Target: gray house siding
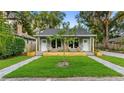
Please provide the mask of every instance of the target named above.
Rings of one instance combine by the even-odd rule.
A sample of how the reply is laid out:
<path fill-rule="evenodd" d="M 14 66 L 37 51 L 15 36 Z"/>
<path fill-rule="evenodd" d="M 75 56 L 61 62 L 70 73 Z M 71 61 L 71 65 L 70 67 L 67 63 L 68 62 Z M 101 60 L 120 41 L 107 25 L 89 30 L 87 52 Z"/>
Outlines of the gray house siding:
<path fill-rule="evenodd" d="M 39 39 L 38 37 L 38 42 L 39 40 L 38 45 L 38 50 L 41 51 L 42 51 L 41 48 L 43 47 L 42 42 L 42 40 L 46 39 L 47 45 L 47 51 L 62 51 L 63 49 L 63 43 L 65 42 L 61 41 L 61 47 L 59 48 L 52 48 L 51 46 L 51 42 L 48 38 L 44 37 L 40 37 Z M 83 43 L 83 40 L 88 40 L 88 49 L 89 51 L 93 51 L 92 46 L 93 48 L 93 37 L 80 37 L 78 38 L 79 40 L 79 44 L 78 42 L 80 50 L 80 51 L 84 51 L 83 48 L 84 47 L 85 47 Z M 76 51 L 76 48 L 69 48 L 70 51 Z M 65 44 L 68 46 L 68 43 Z"/>
<path fill-rule="evenodd" d="M 71 32 L 67 31 L 63 36 L 67 38 L 75 37 L 76 36 L 79 40 L 78 45 L 76 45 L 73 41 L 73 44 L 70 44 L 71 48 L 70 46 L 69 48 L 69 44 L 66 44 L 67 47 L 68 45 L 67 49 L 70 51 L 79 51 L 77 50 L 84 51 L 90 51 L 94 52 L 94 39 L 96 36 L 96 35 L 89 33 L 89 32 L 82 29 L 77 29 L 77 32 L 74 34 L 67 34 Z M 45 29 L 47 30 L 37 32 L 37 33 L 38 34 L 34 35 L 37 39 L 37 47 L 36 51 L 43 51 L 41 52 L 46 51 L 61 51 L 63 50 L 63 46 L 64 42 L 62 40 L 61 43 L 61 48 L 60 45 L 56 46 L 58 45 L 54 43 L 54 45 L 53 43 L 54 48 L 51 47 L 51 42 L 48 38 L 48 36 L 53 36 L 57 34 L 60 30 L 54 29 Z"/>

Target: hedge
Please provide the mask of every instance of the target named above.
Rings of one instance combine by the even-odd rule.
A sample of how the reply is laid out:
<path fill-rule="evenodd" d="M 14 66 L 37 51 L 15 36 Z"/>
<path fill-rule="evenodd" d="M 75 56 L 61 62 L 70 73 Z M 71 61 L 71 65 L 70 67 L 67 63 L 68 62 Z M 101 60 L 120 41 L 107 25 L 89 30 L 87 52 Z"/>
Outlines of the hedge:
<path fill-rule="evenodd" d="M 25 44 L 24 40 L 18 37 L 4 36 L 0 36 L 0 44 L 1 42 L 0 49 L 0 59 L 9 57 L 10 56 L 18 55 L 22 53 L 23 51 L 24 53 Z"/>

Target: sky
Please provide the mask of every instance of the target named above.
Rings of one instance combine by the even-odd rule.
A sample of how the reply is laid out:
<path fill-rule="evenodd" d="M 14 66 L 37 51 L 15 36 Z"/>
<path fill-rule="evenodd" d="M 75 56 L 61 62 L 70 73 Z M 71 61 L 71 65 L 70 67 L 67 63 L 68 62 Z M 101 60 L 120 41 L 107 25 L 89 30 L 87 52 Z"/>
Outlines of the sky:
<path fill-rule="evenodd" d="M 75 27 L 73 26 L 77 25 L 76 18 L 75 20 L 75 15 L 79 14 L 79 11 L 63 11 L 66 15 L 66 17 L 64 19 L 65 22 L 69 21 L 70 23 L 70 27 Z M 116 12 L 115 10 L 112 15 L 113 17 L 116 13 Z"/>
<path fill-rule="evenodd" d="M 65 11 L 63 12 L 67 15 L 66 16 L 64 19 L 65 22 L 69 21 L 70 23 L 70 27 L 74 27 L 73 26 L 77 25 L 76 18 L 75 20 L 75 15 L 79 14 L 79 11 Z"/>

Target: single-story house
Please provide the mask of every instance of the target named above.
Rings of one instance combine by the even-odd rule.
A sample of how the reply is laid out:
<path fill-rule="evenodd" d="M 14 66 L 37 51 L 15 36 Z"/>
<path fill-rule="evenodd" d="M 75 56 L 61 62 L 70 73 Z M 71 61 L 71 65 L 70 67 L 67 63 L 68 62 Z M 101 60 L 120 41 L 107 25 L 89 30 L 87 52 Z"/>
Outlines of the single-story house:
<path fill-rule="evenodd" d="M 71 38 L 76 37 L 76 38 L 78 42 L 74 42 L 74 40 L 71 42 L 69 42 L 65 44 L 67 49 L 70 51 L 89 51 L 94 52 L 94 38 L 97 36 L 94 34 L 92 34 L 87 31 L 83 29 L 76 29 L 78 30 L 74 33 L 76 34 L 71 34 L 71 35 L 67 33 L 66 33 L 62 35 L 67 38 Z M 62 51 L 63 49 L 64 42 L 63 41 L 58 39 L 56 40 L 51 40 L 53 41 L 49 40 L 49 38 L 48 37 L 56 35 L 59 31 L 62 31 L 58 29 L 47 29 L 43 31 L 36 31 L 36 35 L 34 35 L 36 38 L 36 52 L 40 52 L 38 51 L 42 52 L 46 51 L 50 52 L 48 51 Z"/>
<path fill-rule="evenodd" d="M 109 39 L 109 48 L 112 49 L 124 49 L 124 36 L 119 36 L 121 37 L 117 37 L 115 38 Z"/>
<path fill-rule="evenodd" d="M 23 33 L 22 30 L 22 25 L 18 24 L 17 25 L 17 29 L 15 35 L 18 37 L 22 38 L 25 42 L 25 47 L 24 51 L 25 53 L 35 51 L 36 47 L 36 39 L 33 37 L 27 34 L 27 32 Z"/>
<path fill-rule="evenodd" d="M 36 47 L 36 43 L 35 45 L 36 39 L 30 35 L 28 35 L 28 34 L 23 32 L 22 30 L 23 26 L 22 25 L 18 23 L 15 11 L 6 11 L 4 12 L 3 13 L 5 17 L 6 20 L 7 18 L 7 24 L 9 24 L 11 26 L 12 30 L 16 30 L 12 32 L 14 33 L 13 34 L 18 37 L 22 38 L 25 42 L 25 46 L 24 53 L 32 51 L 35 51 Z M 16 29 L 12 27 L 14 26 L 12 25 L 16 26 Z"/>

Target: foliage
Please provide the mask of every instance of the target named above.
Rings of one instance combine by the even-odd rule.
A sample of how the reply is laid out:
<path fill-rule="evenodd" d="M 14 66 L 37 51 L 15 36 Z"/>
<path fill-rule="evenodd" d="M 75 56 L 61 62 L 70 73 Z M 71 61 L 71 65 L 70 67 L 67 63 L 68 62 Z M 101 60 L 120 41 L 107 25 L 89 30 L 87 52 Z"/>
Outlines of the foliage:
<path fill-rule="evenodd" d="M 51 41 L 57 39 L 59 39 L 65 43 L 67 43 L 71 41 L 77 42 L 77 38 L 75 34 L 77 30 L 76 28 L 69 29 L 69 25 L 70 25 L 68 21 L 67 23 L 63 23 L 63 29 L 60 29 L 57 34 L 53 35 L 54 36 L 50 36 L 47 38 Z M 71 38 L 69 37 L 70 38 L 63 36 L 66 34 L 71 35 L 75 35 L 75 36 Z M 64 51 L 64 46 L 63 49 Z"/>
<path fill-rule="evenodd" d="M 18 23 L 22 24 L 23 28 L 23 32 L 27 32 L 29 35 L 33 35 L 33 30 L 37 28 L 37 27 L 41 29 L 42 30 L 46 29 L 47 28 L 55 28 L 60 27 L 61 24 L 63 19 L 64 19 L 65 14 L 62 12 L 57 11 L 45 12 L 47 11 L 37 12 L 24 11 L 20 11 L 18 12 L 14 12 L 16 13 L 17 23 Z"/>
<path fill-rule="evenodd" d="M 38 27 L 42 30 L 49 28 L 59 28 L 62 23 L 63 19 L 64 21 L 65 13 L 58 11 L 53 11 L 49 12 L 47 11 L 43 11 L 41 12 L 35 13 L 34 15 L 34 19 L 33 28 L 36 29 L 34 28 Z"/>
<path fill-rule="evenodd" d="M 7 24 L 5 19 L 4 18 L 2 13 L 0 13 L 0 58 L 4 58 L 15 55 L 22 53 L 24 51 L 25 43 L 23 39 L 15 37 L 13 34 L 13 33 L 9 24 Z"/>
<path fill-rule="evenodd" d="M 0 39 L 2 43 L 0 47 L 1 51 L 0 49 L 0 58 L 7 58 L 7 57 L 16 55 L 20 54 L 24 51 L 25 43 L 23 39 L 17 37 L 13 37 L 7 36 L 9 37 L 5 36 L 1 36 L 3 37 L 0 37 Z"/>
<path fill-rule="evenodd" d="M 33 14 L 31 12 L 27 11 L 19 11 L 21 12 L 16 12 L 16 17 L 19 24 L 22 24 L 23 28 L 22 26 L 22 31 L 25 32 L 26 32 L 30 35 L 34 34 L 33 33 L 32 23 L 33 21 Z"/>
<path fill-rule="evenodd" d="M 79 22 L 85 26 L 92 32 L 96 34 L 97 34 L 98 37 L 98 41 L 101 42 L 103 41 L 104 45 L 104 47 L 106 47 L 107 49 L 108 45 L 108 39 L 114 36 L 115 36 L 116 33 L 122 29 L 124 29 L 124 12 L 120 11 L 122 12 L 118 12 L 104 11 L 83 11 L 85 12 L 80 12 L 80 14 L 76 16 L 78 22 Z"/>

